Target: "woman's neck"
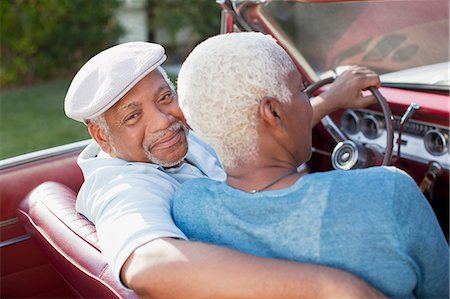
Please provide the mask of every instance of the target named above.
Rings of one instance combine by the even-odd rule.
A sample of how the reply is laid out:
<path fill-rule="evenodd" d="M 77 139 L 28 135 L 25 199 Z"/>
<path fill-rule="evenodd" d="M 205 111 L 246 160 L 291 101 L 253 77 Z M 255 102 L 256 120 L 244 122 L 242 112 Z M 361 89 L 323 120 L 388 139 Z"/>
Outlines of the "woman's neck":
<path fill-rule="evenodd" d="M 301 174 L 297 172 L 297 167 L 289 164 L 280 163 L 276 165 L 259 166 L 241 165 L 234 169 L 227 169 L 227 184 L 234 188 L 244 191 L 254 193 L 262 191 L 282 189 L 290 186 L 296 182 L 300 178 Z"/>

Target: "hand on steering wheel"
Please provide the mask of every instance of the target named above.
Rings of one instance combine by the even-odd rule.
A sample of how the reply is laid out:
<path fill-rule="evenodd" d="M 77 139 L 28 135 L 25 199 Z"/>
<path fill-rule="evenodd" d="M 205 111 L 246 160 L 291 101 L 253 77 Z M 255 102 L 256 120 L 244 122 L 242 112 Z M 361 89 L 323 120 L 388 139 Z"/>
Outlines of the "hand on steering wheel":
<path fill-rule="evenodd" d="M 332 164 L 335 169 L 348 170 L 358 168 L 363 168 L 375 165 L 376 161 L 376 157 L 379 153 L 377 149 L 373 147 L 355 142 L 349 139 L 335 124 L 329 116 L 325 116 L 321 121 L 325 128 L 337 143 L 332 153 Z M 386 125 L 386 146 L 383 159 L 380 165 L 388 165 L 391 163 L 393 148 L 394 131 L 393 126 L 393 119 L 391 111 L 386 100 L 376 87 L 369 87 L 369 89 L 375 97 L 382 109 Z M 329 77 L 314 83 L 307 87 L 305 91 L 308 96 L 312 96 L 317 89 L 334 81 L 334 77 Z"/>

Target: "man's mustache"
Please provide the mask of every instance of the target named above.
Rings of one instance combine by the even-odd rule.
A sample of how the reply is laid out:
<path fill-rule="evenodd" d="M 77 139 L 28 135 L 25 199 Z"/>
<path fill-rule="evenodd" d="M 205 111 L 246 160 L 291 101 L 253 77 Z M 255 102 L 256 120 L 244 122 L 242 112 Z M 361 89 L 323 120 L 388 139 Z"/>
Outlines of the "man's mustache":
<path fill-rule="evenodd" d="M 186 135 L 187 135 L 188 131 L 188 127 L 180 121 L 179 121 L 172 123 L 168 128 L 161 130 L 153 134 L 150 138 L 146 143 L 145 148 L 150 149 L 152 148 L 154 144 L 155 144 L 169 134 L 181 130 L 183 130 Z"/>

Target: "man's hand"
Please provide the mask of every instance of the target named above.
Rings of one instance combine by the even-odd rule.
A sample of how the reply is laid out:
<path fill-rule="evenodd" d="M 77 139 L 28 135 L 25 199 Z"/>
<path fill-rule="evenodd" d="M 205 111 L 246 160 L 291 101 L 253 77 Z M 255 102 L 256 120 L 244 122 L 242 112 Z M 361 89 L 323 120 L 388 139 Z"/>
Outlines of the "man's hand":
<path fill-rule="evenodd" d="M 331 86 L 330 88 L 318 96 L 312 99 L 311 103 L 313 107 L 313 127 L 325 116 L 337 110 L 337 109 L 362 108 L 367 106 L 376 102 L 375 98 L 372 94 L 368 95 L 363 95 L 362 91 L 367 90 L 367 88 L 372 86 L 379 87 L 380 85 L 380 80 L 378 75 L 372 71 L 364 67 L 352 66 L 339 76 Z"/>
<path fill-rule="evenodd" d="M 164 238 L 152 241 L 135 250 L 123 267 L 121 276 L 124 283 L 143 298 L 244 298 L 281 298 L 286 299 L 295 298 L 385 298 L 383 295 L 363 281 L 351 274 L 336 269 L 315 265 L 263 258 L 216 246 L 201 243 Z"/>

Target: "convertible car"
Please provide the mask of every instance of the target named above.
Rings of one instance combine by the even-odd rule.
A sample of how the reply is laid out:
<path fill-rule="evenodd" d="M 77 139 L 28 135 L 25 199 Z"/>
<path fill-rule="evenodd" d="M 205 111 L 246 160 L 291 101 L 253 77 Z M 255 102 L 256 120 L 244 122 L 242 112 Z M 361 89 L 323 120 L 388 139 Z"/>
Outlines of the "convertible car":
<path fill-rule="evenodd" d="M 394 165 L 406 171 L 412 176 L 431 204 L 448 239 L 449 209 L 449 174 L 450 164 L 449 141 L 450 96 L 449 59 L 449 0 L 349 1 L 315 0 L 285 1 L 255 0 L 251 1 L 217 0 L 222 12 L 221 32 L 244 31 L 259 31 L 273 36 L 288 52 L 303 75 L 308 94 L 316 95 L 325 90 L 337 75 L 350 65 L 364 65 L 376 71 L 381 75 L 382 86 L 378 89 L 370 89 L 378 99 L 378 103 L 363 109 L 338 111 L 322 120 L 313 130 L 313 155 L 306 168 L 311 172 L 368 167 L 376 165 Z M 0 161 L 0 258 L 1 264 L 0 297 L 5 298 L 136 298 L 133 292 L 123 289 L 114 278 L 99 249 L 95 226 L 74 210 L 77 193 L 83 181 L 83 176 L 76 163 L 77 155 L 91 141 L 87 140 Z"/>

